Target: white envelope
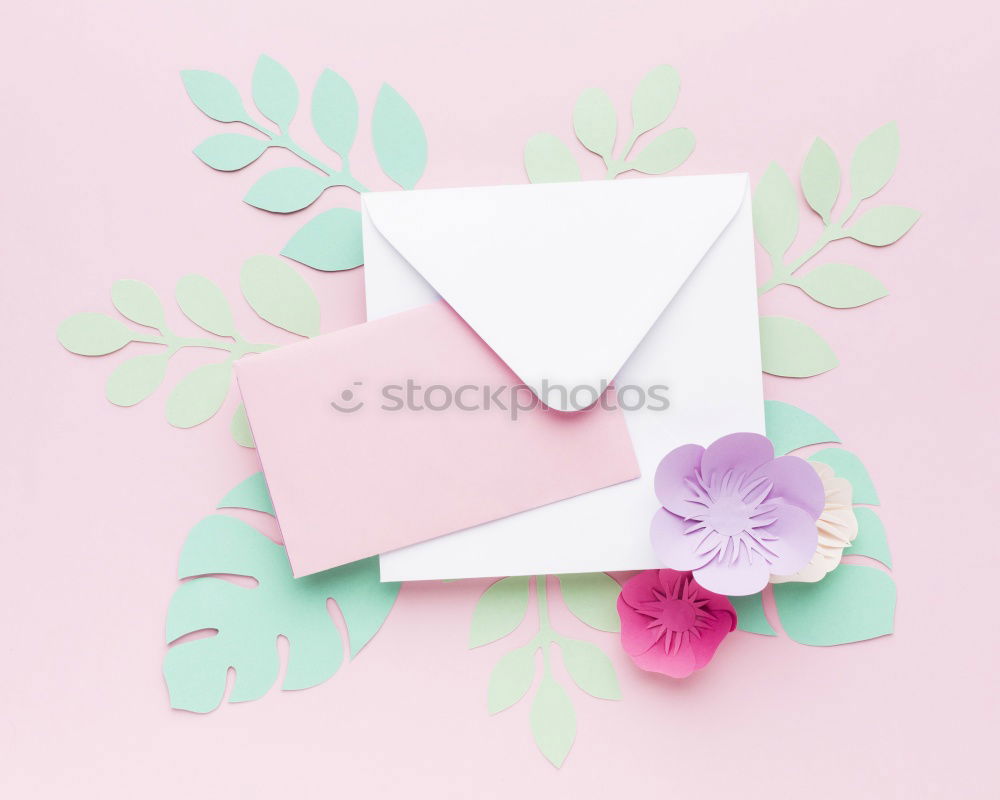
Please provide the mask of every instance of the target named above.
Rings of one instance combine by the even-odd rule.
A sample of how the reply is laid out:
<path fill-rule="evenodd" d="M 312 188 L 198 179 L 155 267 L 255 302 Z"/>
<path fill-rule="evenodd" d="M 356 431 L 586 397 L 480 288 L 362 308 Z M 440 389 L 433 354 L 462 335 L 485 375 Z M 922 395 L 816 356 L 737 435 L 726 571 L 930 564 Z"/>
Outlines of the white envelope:
<path fill-rule="evenodd" d="M 750 193 L 746 174 L 371 193 L 362 196 L 362 222 L 368 319 L 372 320 L 444 298 L 529 388 L 551 407 L 570 413 L 593 402 L 603 385 L 615 382 L 627 407 L 637 406 L 640 390 L 648 396 L 643 407 L 624 412 L 642 473 L 640 478 L 381 555 L 382 580 L 410 580 L 645 569 L 659 566 L 648 541 L 649 522 L 657 506 L 651 480 L 659 460 L 672 448 L 690 442 L 706 444 L 732 431 L 764 432 L 764 422 Z M 652 399 L 652 395 L 669 397 L 669 409 Z"/>

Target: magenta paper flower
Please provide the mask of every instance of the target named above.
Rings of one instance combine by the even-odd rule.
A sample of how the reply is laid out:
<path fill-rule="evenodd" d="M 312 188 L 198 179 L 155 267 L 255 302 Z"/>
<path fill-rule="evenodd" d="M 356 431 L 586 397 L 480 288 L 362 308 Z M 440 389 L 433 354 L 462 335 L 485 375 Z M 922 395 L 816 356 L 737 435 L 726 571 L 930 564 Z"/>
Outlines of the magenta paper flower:
<path fill-rule="evenodd" d="M 774 457 L 773 445 L 766 437 L 752 433 L 736 433 L 718 439 L 706 449 L 696 444 L 683 445 L 667 454 L 657 468 L 653 484 L 662 508 L 655 513 L 651 526 L 651 539 L 654 551 L 665 567 L 692 572 L 695 580 L 706 589 L 726 595 L 749 595 L 764 589 L 771 575 L 793 575 L 805 566 L 816 552 L 818 541 L 817 520 L 824 508 L 825 494 L 821 480 L 809 463 L 795 456 Z"/>
<path fill-rule="evenodd" d="M 664 569 L 643 571 L 625 583 L 617 601 L 623 647 L 639 668 L 681 679 L 703 667 L 711 660 L 722 640 L 736 627 L 737 616 L 729 599 L 699 586 L 692 578 L 692 573 Z"/>

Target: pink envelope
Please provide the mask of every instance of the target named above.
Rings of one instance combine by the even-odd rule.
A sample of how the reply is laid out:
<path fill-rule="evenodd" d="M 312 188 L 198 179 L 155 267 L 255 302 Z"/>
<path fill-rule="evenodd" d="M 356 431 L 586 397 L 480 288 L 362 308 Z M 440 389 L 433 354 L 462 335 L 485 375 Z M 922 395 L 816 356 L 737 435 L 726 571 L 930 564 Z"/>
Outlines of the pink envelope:
<path fill-rule="evenodd" d="M 639 469 L 621 410 L 599 403 L 583 412 L 565 413 L 546 408 L 445 302 L 435 303 L 238 361 L 235 370 L 294 575 L 302 576 L 639 477 Z"/>

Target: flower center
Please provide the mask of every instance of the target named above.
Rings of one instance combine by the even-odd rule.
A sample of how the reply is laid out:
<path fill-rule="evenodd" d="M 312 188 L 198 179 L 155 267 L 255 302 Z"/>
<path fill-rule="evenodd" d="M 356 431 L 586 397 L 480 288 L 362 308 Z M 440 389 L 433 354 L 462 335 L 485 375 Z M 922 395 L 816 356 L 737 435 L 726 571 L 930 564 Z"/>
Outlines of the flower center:
<path fill-rule="evenodd" d="M 695 624 L 697 613 L 695 608 L 689 601 L 675 598 L 664 598 L 661 602 L 661 607 L 659 611 L 659 622 L 669 630 L 681 632 L 691 629 Z"/>
<path fill-rule="evenodd" d="M 705 516 L 705 523 L 720 534 L 727 537 L 736 537 L 753 528 L 751 517 L 752 509 L 748 507 L 742 498 L 737 495 L 731 495 L 718 498 L 709 507 Z"/>

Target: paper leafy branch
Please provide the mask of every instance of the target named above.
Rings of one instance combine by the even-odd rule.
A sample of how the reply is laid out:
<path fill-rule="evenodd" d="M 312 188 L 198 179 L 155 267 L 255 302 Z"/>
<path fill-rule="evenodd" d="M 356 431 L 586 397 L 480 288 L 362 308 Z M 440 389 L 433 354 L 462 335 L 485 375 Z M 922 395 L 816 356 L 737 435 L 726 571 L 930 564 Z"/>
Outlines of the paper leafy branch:
<path fill-rule="evenodd" d="M 279 148 L 293 154 L 307 166 L 284 167 L 268 171 L 253 184 L 243 199 L 250 205 L 274 213 L 294 213 L 311 205 L 329 188 L 343 186 L 360 193 L 367 190 L 352 172 L 349 156 L 358 131 L 359 104 L 353 89 L 343 77 L 329 69 L 322 72 L 311 95 L 311 121 L 318 138 L 339 159 L 336 166 L 306 150 L 293 136 L 290 128 L 299 108 L 299 89 L 290 72 L 274 59 L 260 55 L 253 74 L 251 96 L 258 111 L 271 125 L 252 118 L 232 81 L 217 73 L 200 70 L 185 70 L 181 75 L 189 97 L 202 112 L 218 122 L 242 124 L 260 135 L 227 133 L 211 136 L 193 150 L 204 163 L 218 171 L 238 171 L 260 158 L 268 149 Z M 390 86 L 383 83 L 375 102 L 370 132 L 378 163 L 386 175 L 405 190 L 415 187 L 427 164 L 427 140 L 419 119 L 404 98 Z M 316 215 L 297 231 L 280 253 L 317 270 L 336 271 L 354 268 L 363 264 L 359 211 L 349 208 L 333 208 Z"/>
<path fill-rule="evenodd" d="M 833 308 L 856 308 L 888 295 L 888 290 L 877 277 L 855 265 L 829 262 L 800 273 L 831 242 L 848 238 L 876 248 L 897 242 L 918 220 L 920 213 L 905 206 L 887 205 L 873 207 L 855 218 L 860 204 L 883 189 L 895 172 L 899 154 L 899 133 L 895 122 L 879 127 L 859 144 L 852 157 L 849 173 L 849 197 L 841 213 L 834 213 L 842 188 L 841 170 L 836 155 L 825 141 L 817 137 L 805 158 L 800 177 L 801 191 L 808 205 L 821 219 L 824 227 L 817 238 L 795 258 L 787 256 L 800 228 L 798 196 L 786 172 L 776 162 L 768 166 L 753 195 L 754 230 L 758 241 L 771 259 L 771 275 L 759 289 L 761 296 L 780 285 L 796 286 L 816 301 Z M 785 317 L 761 317 L 761 338 L 764 372 L 785 377 L 810 377 L 835 368 L 838 362 L 831 348 L 817 332 L 799 321 Z"/>
<path fill-rule="evenodd" d="M 474 648 L 495 642 L 514 632 L 524 622 L 530 602 L 530 586 L 534 583 L 538 630 L 528 642 L 506 653 L 496 664 L 491 675 L 487 692 L 488 711 L 493 714 L 506 710 L 519 702 L 537 684 L 530 711 L 530 726 L 535 743 L 544 756 L 556 767 L 562 766 L 576 736 L 576 717 L 570 695 L 559 682 L 553 668 L 554 651 L 558 650 L 566 671 L 579 689 L 594 697 L 615 700 L 622 696 L 612 662 L 600 648 L 590 642 L 566 636 L 556 631 L 550 619 L 548 582 L 545 576 L 532 577 L 506 577 L 494 583 L 484 592 L 474 611 L 470 635 L 470 647 Z M 560 584 L 563 602 L 573 615 L 588 626 L 604 631 L 617 632 L 620 624 L 616 608 L 620 585 L 604 573 L 563 575 L 554 579 Z M 538 661 L 539 652 L 541 656 L 541 670 Z"/>
<path fill-rule="evenodd" d="M 327 608 L 328 598 L 337 604 L 346 628 L 349 657 L 354 658 L 380 628 L 393 606 L 401 584 L 379 582 L 379 567 L 375 557 L 298 579 L 293 578 L 284 548 L 245 523 L 231 516 L 213 515 L 201 520 L 191 531 L 181 553 L 178 576 L 184 581 L 175 593 L 167 612 L 166 639 L 168 644 L 199 631 L 213 634 L 178 642 L 168 648 L 162 666 L 173 708 L 203 713 L 216 709 L 223 700 L 229 668 L 236 672 L 229 703 L 259 699 L 275 684 L 279 669 L 277 638 L 284 635 L 290 646 L 283 690 L 310 688 L 326 681 L 338 671 L 344 661 L 344 642 Z M 237 507 L 273 514 L 273 507 L 261 474 L 256 474 L 233 489 L 219 507 Z M 254 587 L 232 580 L 235 575 L 255 579 Z"/>
<path fill-rule="evenodd" d="M 688 128 L 675 128 L 658 133 L 629 161 L 638 139 L 666 121 L 675 106 L 680 88 L 679 75 L 673 67 L 663 65 L 655 68 L 642 79 L 632 97 L 632 127 L 617 155 L 614 150 L 618 140 L 618 118 L 612 100 L 604 90 L 596 88 L 586 89 L 578 99 L 573 112 L 574 132 L 580 143 L 603 160 L 607 180 L 629 170 L 658 175 L 673 171 L 690 156 L 695 144 L 694 134 Z M 582 176 L 578 162 L 564 142 L 554 135 L 542 133 L 529 140 L 525 146 L 524 163 L 530 182 L 536 183 L 580 180 Z"/>
<path fill-rule="evenodd" d="M 231 388 L 233 362 L 244 355 L 263 352 L 277 345 L 247 341 L 237 330 L 229 304 L 219 286 L 201 275 L 187 275 L 178 280 L 174 297 L 183 314 L 204 332 L 198 336 L 181 336 L 168 325 L 161 300 L 153 288 L 137 280 L 118 280 L 111 288 L 112 303 L 122 317 L 135 325 L 128 325 L 119 318 L 101 313 L 80 313 L 65 319 L 58 329 L 59 342 L 69 351 L 82 356 L 105 356 L 133 344 L 159 345 L 159 351 L 133 355 L 119 364 L 106 381 L 106 397 L 113 404 L 125 407 L 135 405 L 152 395 L 165 378 L 170 359 L 178 352 L 191 347 L 218 350 L 224 354 L 224 360 L 195 368 L 176 384 L 166 400 L 166 419 L 177 428 L 191 428 L 213 417 L 223 404 Z M 277 256 L 259 255 L 248 259 L 242 266 L 240 284 L 245 299 L 257 315 L 270 324 L 305 338 L 315 335 L 320 331 L 320 306 L 312 289 L 296 270 Z M 242 403 L 237 409 L 230 426 L 234 437 L 240 445 L 253 446 Z"/>
<path fill-rule="evenodd" d="M 892 632 L 896 598 L 895 584 L 889 572 L 871 565 L 842 563 L 817 583 L 791 582 L 776 584 L 755 595 L 730 598 L 736 607 L 740 629 L 764 635 L 777 635 L 763 611 L 763 593 L 772 592 L 781 625 L 788 636 L 803 645 L 832 646 L 875 638 Z M 843 555 L 871 559 L 891 568 L 891 558 L 883 524 L 872 506 L 879 505 L 879 499 L 869 473 L 855 454 L 840 447 L 828 447 L 812 454 L 809 459 L 830 465 L 839 477 L 847 479 L 852 484 L 854 508 L 859 524 L 858 535 Z M 839 438 L 820 420 L 793 405 L 768 400 L 765 405 L 767 433 L 779 455 L 817 444 L 840 443 Z"/>

